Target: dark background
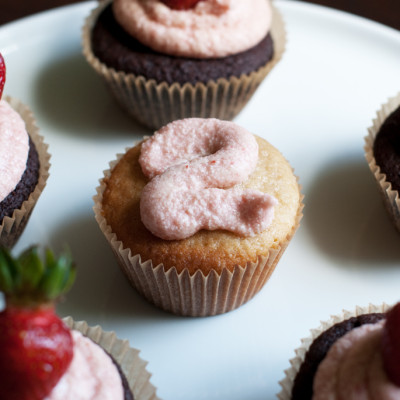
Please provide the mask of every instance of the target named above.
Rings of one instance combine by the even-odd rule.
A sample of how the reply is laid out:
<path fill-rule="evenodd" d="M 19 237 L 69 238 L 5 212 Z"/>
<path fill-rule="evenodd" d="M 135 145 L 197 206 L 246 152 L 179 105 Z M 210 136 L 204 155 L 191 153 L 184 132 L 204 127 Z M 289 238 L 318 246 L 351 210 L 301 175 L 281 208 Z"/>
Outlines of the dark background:
<path fill-rule="evenodd" d="M 326 6 L 342 10 L 368 18 L 382 23 L 400 30 L 400 0 L 307 0 L 307 2 Z M 82 0 L 1 0 L 0 19 L 0 25 L 25 16 L 45 10 L 61 6 L 80 2 Z M 295 0 L 298 1 L 306 1 L 304 0 Z"/>

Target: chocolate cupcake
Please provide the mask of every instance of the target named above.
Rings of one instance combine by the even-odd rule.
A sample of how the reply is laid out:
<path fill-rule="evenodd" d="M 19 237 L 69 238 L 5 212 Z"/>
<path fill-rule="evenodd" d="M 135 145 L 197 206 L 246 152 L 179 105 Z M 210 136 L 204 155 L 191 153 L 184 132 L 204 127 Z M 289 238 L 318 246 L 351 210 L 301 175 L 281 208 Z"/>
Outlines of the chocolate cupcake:
<path fill-rule="evenodd" d="M 396 228 L 400 231 L 400 199 L 399 195 L 400 191 L 400 93 L 395 97 L 389 99 L 387 103 L 383 105 L 377 113 L 377 117 L 373 121 L 373 126 L 368 129 L 369 133 L 365 140 L 365 156 L 371 171 L 375 178 L 386 208 Z"/>
<path fill-rule="evenodd" d="M 113 332 L 105 332 L 99 326 L 90 327 L 83 321 L 75 323 L 71 318 L 61 319 L 56 312 L 56 303 L 66 294 L 73 284 L 76 274 L 76 265 L 68 251 L 56 256 L 48 247 L 43 251 L 37 246 L 31 246 L 14 257 L 7 248 L 0 248 L 0 290 L 5 297 L 0 314 L 0 374 L 1 378 L 0 399 L 17 400 L 25 399 L 40 400 L 139 400 L 156 400 L 155 388 L 149 382 L 150 375 L 145 368 L 146 364 L 138 355 L 138 351 L 130 347 L 128 342 L 119 340 Z"/>
<path fill-rule="evenodd" d="M 386 322 L 386 317 L 389 306 L 383 304 L 378 306 L 358 307 L 352 312 L 346 311 L 337 316 L 332 316 L 330 320 L 321 323 L 320 327 L 311 331 L 310 337 L 303 339 L 301 347 L 295 351 L 296 357 L 291 360 L 291 368 L 285 371 L 286 378 L 280 382 L 282 390 L 277 397 L 282 400 L 305 400 L 334 398 L 339 391 L 342 398 L 351 399 L 358 399 L 353 394 L 371 390 L 375 391 L 375 395 L 388 390 L 400 390 L 391 382 L 382 366 L 382 347 L 383 327 Z M 371 372 L 362 371 L 361 367 L 366 368 L 373 368 L 374 378 L 370 383 L 364 387 L 360 377 L 365 376 Z M 349 374 L 344 372 L 350 367 L 354 370 Z M 354 382 L 349 379 L 349 375 L 354 375 Z M 360 369 L 356 369 L 353 363 L 358 363 Z M 382 400 L 387 399 L 386 395 L 378 398 Z M 362 357 L 364 361 L 360 361 L 358 357 Z M 343 390 L 346 392 L 343 398 Z"/>
<path fill-rule="evenodd" d="M 114 332 L 109 332 L 105 331 L 99 326 L 90 326 L 84 321 L 74 321 L 70 316 L 63 320 L 68 327 L 73 331 L 77 331 L 85 337 L 93 341 L 96 346 L 100 346 L 112 360 L 120 375 L 123 389 L 124 400 L 158 400 L 155 387 L 151 384 L 150 379 L 151 375 L 146 368 L 147 362 L 142 359 L 139 354 L 139 350 L 129 346 L 128 341 L 119 339 Z"/>
<path fill-rule="evenodd" d="M 212 43 L 206 51 L 196 43 L 201 41 L 201 35 L 196 32 L 197 25 L 193 24 L 189 33 L 193 34 L 192 43 L 182 49 L 176 43 L 179 39 L 168 36 L 168 32 L 176 30 L 174 24 L 167 27 L 165 32 L 155 40 L 149 27 L 149 35 L 142 34 L 142 27 L 136 31 L 129 28 L 131 23 L 126 21 L 129 10 L 121 16 L 122 1 L 103 1 L 95 10 L 87 20 L 83 31 L 83 43 L 84 55 L 92 67 L 104 78 L 117 100 L 125 110 L 141 123 L 155 130 L 171 121 L 189 117 L 216 118 L 230 120 L 236 116 L 249 100 L 259 85 L 283 54 L 286 40 L 282 19 L 274 6 L 270 11 L 268 2 L 260 2 L 264 5 L 260 16 L 265 23 L 264 31 L 255 33 L 256 40 L 249 38 L 250 46 L 226 37 L 225 33 L 216 32 L 204 39 Z M 193 9 L 181 11 L 171 10 L 159 0 L 141 3 L 139 9 L 144 15 L 159 10 L 161 16 L 181 20 L 195 14 L 196 7 L 205 9 L 211 15 L 214 22 L 221 18 L 221 27 L 226 16 L 233 14 L 230 9 L 238 0 L 226 0 L 218 2 L 211 0 L 200 1 Z M 237 24 L 236 31 L 250 31 L 249 25 L 258 25 L 253 21 L 243 30 Z M 205 35 L 216 30 L 214 25 L 205 31 L 198 31 Z M 263 13 L 271 13 L 272 22 L 268 30 L 269 17 Z M 184 43 L 182 31 L 177 35 Z M 135 10 L 136 21 L 141 18 Z M 219 42 L 227 42 L 224 49 Z M 204 12 L 205 20 L 211 17 Z M 148 9 L 150 2 L 154 8 Z M 242 34 L 244 40 L 248 39 Z"/>
<path fill-rule="evenodd" d="M 48 146 L 44 143 L 43 138 L 39 135 L 37 126 L 32 113 L 28 108 L 17 100 L 6 96 L 0 103 L 1 108 L 4 119 L 0 122 L 4 129 L 4 137 L 9 146 L 15 146 L 6 140 L 7 131 L 15 138 L 16 134 L 12 133 L 15 126 L 21 127 L 21 140 L 25 142 L 26 137 L 26 155 L 22 154 L 21 158 L 27 161 L 21 161 L 21 172 L 15 171 L 17 162 L 14 158 L 4 165 L 3 179 L 0 206 L 0 245 L 10 248 L 13 247 L 23 232 L 35 205 L 44 188 L 49 175 L 50 157 L 47 151 Z M 5 145 L 3 149 L 6 153 L 4 157 L 9 158 L 13 152 L 5 150 Z M 11 164 L 14 168 L 8 168 Z"/>

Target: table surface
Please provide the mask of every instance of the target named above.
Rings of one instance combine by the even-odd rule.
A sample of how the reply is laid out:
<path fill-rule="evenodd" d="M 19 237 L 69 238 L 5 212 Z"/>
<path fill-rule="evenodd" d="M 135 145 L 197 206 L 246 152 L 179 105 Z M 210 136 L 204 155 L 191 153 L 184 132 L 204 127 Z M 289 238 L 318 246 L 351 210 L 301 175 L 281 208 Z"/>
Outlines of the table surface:
<path fill-rule="evenodd" d="M 379 22 L 400 30 L 400 0 L 336 0 L 307 0 L 308 2 L 326 6 L 342 10 L 368 18 Z M 46 0 L 24 1 L 22 7 L 20 1 L 10 0 L 2 0 L 0 19 L 0 25 L 31 14 L 39 12 L 44 10 L 61 6 L 80 2 L 82 0 Z"/>

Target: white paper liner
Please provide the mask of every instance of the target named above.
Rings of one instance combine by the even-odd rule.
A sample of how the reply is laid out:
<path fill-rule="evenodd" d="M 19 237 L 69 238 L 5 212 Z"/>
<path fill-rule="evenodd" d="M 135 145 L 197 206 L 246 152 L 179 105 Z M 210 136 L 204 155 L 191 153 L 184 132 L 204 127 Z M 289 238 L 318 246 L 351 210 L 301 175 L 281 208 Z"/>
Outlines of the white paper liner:
<path fill-rule="evenodd" d="M 305 356 L 310 346 L 319 335 L 334 325 L 350 318 L 359 316 L 364 314 L 377 313 L 384 313 L 391 307 L 385 303 L 380 304 L 382 305 L 376 305 L 370 304 L 366 307 L 356 306 L 353 311 L 342 310 L 342 313 L 337 315 L 331 316 L 329 320 L 321 322 L 321 325 L 316 329 L 312 329 L 308 337 L 301 339 L 301 346 L 295 350 L 296 356 L 290 360 L 291 367 L 284 371 L 286 377 L 281 381 L 279 383 L 282 389 L 280 393 L 276 396 L 281 400 L 291 400 L 291 395 L 294 381 L 305 358 Z"/>
<path fill-rule="evenodd" d="M 105 236 L 117 258 L 120 267 L 134 288 L 150 302 L 166 311 L 179 315 L 197 317 L 202 317 L 216 315 L 232 311 L 250 300 L 266 283 L 300 224 L 304 205 L 300 187 L 299 185 L 300 201 L 294 225 L 285 239 L 280 243 L 275 243 L 266 256 L 258 258 L 257 262 L 249 262 L 244 266 L 236 266 L 232 272 L 225 268 L 220 274 L 213 270 L 206 276 L 200 270 L 191 276 L 186 268 L 179 274 L 175 268 L 171 268 L 166 271 L 163 264 L 154 265 L 150 259 L 142 262 L 140 254 L 132 254 L 130 249 L 124 248 L 124 244 L 119 240 L 108 224 L 102 213 L 102 199 L 105 186 L 104 179 L 110 176 L 112 170 L 124 154 L 118 154 L 115 161 L 110 162 L 110 169 L 103 172 L 104 176 L 96 190 L 98 195 L 93 196 L 95 217 L 101 230 Z"/>
<path fill-rule="evenodd" d="M 388 100 L 377 113 L 376 117 L 373 121 L 373 125 L 368 130 L 368 134 L 365 138 L 365 144 L 364 148 L 365 152 L 365 157 L 368 163 L 370 169 L 376 180 L 378 187 L 383 199 L 385 207 L 389 214 L 396 228 L 400 233 L 400 201 L 399 192 L 396 190 L 392 190 L 392 186 L 390 182 L 386 180 L 386 175 L 380 172 L 380 168 L 376 163 L 373 153 L 373 147 L 375 139 L 382 125 L 391 113 L 400 106 L 400 92 L 398 95 Z"/>
<path fill-rule="evenodd" d="M 272 3 L 273 14 L 271 29 L 271 34 L 274 44 L 274 54 L 272 59 L 263 67 L 247 75 L 228 79 L 223 78 L 204 84 L 199 82 L 195 85 L 189 83 L 182 85 L 175 83 L 171 85 L 165 82 L 158 83 L 153 80 L 109 68 L 95 57 L 91 49 L 91 32 L 95 22 L 101 12 L 112 0 L 103 0 L 92 12 L 85 22 L 82 33 L 82 41 L 83 53 L 88 62 L 104 80 L 121 107 L 143 125 L 155 130 L 174 120 L 192 117 L 208 118 L 212 117 L 225 120 L 231 120 L 241 111 L 265 77 L 280 60 L 285 50 L 287 40 L 284 22 L 280 13 Z"/>
<path fill-rule="evenodd" d="M 50 155 L 48 152 L 48 146 L 44 141 L 43 137 L 39 134 L 39 130 L 32 112 L 29 108 L 17 99 L 8 96 L 4 96 L 4 100 L 8 102 L 14 110 L 18 112 L 26 124 L 26 129 L 34 143 L 39 156 L 40 168 L 38 182 L 34 190 L 30 195 L 28 199 L 22 203 L 21 208 L 14 211 L 11 217 L 5 216 L 0 226 L 0 244 L 9 248 L 13 247 L 23 232 L 35 205 L 39 198 L 45 186 L 49 175 L 50 161 Z"/>
<path fill-rule="evenodd" d="M 139 350 L 131 347 L 128 341 L 119 339 L 114 332 L 103 331 L 100 326 L 90 326 L 84 321 L 75 321 L 70 317 L 63 318 L 63 320 L 69 328 L 79 331 L 96 343 L 109 353 L 120 366 L 127 379 L 135 400 L 158 400 L 156 393 L 156 388 L 150 383 L 151 374 L 146 370 L 147 362 L 142 359 L 139 355 Z"/>

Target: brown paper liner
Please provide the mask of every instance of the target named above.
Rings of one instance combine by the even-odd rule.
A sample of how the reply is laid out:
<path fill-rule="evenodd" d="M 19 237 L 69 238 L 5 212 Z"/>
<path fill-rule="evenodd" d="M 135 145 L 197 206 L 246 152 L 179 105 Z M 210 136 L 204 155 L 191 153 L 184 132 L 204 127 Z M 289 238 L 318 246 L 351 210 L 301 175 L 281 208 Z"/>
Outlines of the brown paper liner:
<path fill-rule="evenodd" d="M 100 326 L 91 327 L 84 321 L 75 322 L 70 316 L 63 319 L 63 320 L 69 328 L 80 332 L 102 347 L 105 351 L 109 353 L 120 366 L 127 379 L 135 400 L 158 400 L 156 393 L 156 389 L 150 382 L 151 375 L 146 369 L 147 362 L 140 358 L 138 350 L 129 346 L 129 342 L 118 338 L 114 332 L 104 332 Z"/>
<path fill-rule="evenodd" d="M 285 378 L 281 381 L 279 383 L 282 388 L 281 392 L 276 396 L 281 400 L 291 400 L 292 389 L 295 378 L 296 377 L 305 358 L 305 356 L 310 346 L 319 335 L 337 323 L 339 323 L 353 317 L 371 313 L 384 313 L 391 307 L 384 303 L 380 305 L 374 305 L 370 304 L 366 307 L 362 307 L 358 306 L 352 311 L 343 310 L 341 314 L 332 316 L 328 321 L 321 321 L 321 325 L 316 329 L 312 329 L 310 332 L 310 336 L 301 340 L 301 344 L 299 348 L 295 350 L 296 356 L 290 360 L 291 367 L 285 371 Z"/>
<path fill-rule="evenodd" d="M 36 187 L 27 200 L 22 203 L 21 208 L 15 210 L 11 217 L 5 216 L 0 226 L 0 245 L 11 249 L 16 243 L 23 232 L 34 208 L 45 186 L 49 175 L 50 161 L 50 155 L 48 152 L 48 145 L 44 143 L 44 139 L 40 134 L 33 114 L 29 108 L 18 100 L 5 95 L 4 99 L 11 105 L 11 107 L 19 113 L 25 122 L 27 131 L 35 145 L 39 156 L 40 167 L 38 183 Z"/>
<path fill-rule="evenodd" d="M 148 80 L 144 77 L 126 73 L 109 68 L 95 57 L 91 49 L 91 33 L 94 23 L 101 12 L 112 0 L 105 0 L 96 8 L 86 20 L 83 30 L 82 41 L 83 53 L 88 62 L 104 80 L 121 107 L 142 124 L 154 130 L 159 128 L 174 120 L 192 117 L 208 118 L 212 117 L 225 120 L 232 120 L 242 109 L 252 96 L 262 81 L 283 56 L 286 44 L 286 33 L 284 23 L 281 15 L 274 5 L 271 32 L 274 44 L 274 56 L 265 66 L 250 74 L 228 79 L 221 78 L 216 81 L 211 81 L 206 84 L 198 83 L 194 85 L 189 83 L 182 85 L 175 83 L 171 85 L 165 82 L 158 83 L 153 80 Z"/>
<path fill-rule="evenodd" d="M 387 103 L 382 105 L 381 109 L 377 112 L 377 116 L 373 121 L 373 125 L 368 130 L 368 134 L 365 138 L 365 144 L 364 148 L 365 152 L 365 157 L 368 163 L 370 169 L 376 180 L 378 187 L 383 199 L 385 207 L 397 229 L 400 233 L 400 203 L 399 192 L 396 190 L 392 190 L 392 186 L 390 182 L 386 180 L 386 175 L 380 172 L 380 168 L 376 163 L 373 153 L 373 147 L 376 136 L 387 117 L 396 109 L 400 106 L 400 92 L 396 97 L 390 98 Z"/>
<path fill-rule="evenodd" d="M 123 244 L 112 231 L 102 213 L 102 199 L 105 186 L 104 179 L 110 176 L 112 169 L 124 154 L 119 154 L 116 160 L 110 163 L 110 169 L 104 172 L 104 178 L 100 180 L 100 185 L 94 198 L 94 207 L 95 217 L 101 230 L 105 236 L 117 258 L 120 267 L 134 288 L 150 302 L 164 310 L 179 315 L 185 316 L 200 317 L 216 315 L 231 311 L 241 306 L 255 296 L 265 284 L 273 272 L 279 260 L 299 226 L 304 205 L 301 196 L 294 226 L 282 242 L 274 244 L 267 256 L 259 256 L 257 262 L 249 262 L 243 266 L 236 266 L 232 272 L 225 268 L 219 273 L 212 269 L 208 275 L 204 275 L 200 270 L 191 276 L 187 268 L 179 273 L 174 267 L 166 270 L 163 264 L 154 265 L 150 259 L 142 262 L 140 254 L 132 254 L 130 248 L 125 248 Z"/>

